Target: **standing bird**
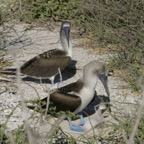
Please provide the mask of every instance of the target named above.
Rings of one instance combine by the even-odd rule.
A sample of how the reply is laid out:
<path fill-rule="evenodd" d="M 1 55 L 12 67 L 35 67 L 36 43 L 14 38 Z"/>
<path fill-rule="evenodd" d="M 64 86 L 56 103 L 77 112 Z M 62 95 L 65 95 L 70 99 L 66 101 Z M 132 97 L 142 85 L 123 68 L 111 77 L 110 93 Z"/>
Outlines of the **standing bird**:
<path fill-rule="evenodd" d="M 70 111 L 75 113 L 79 113 L 80 112 L 91 102 L 94 97 L 95 93 L 95 88 L 97 83 L 97 79 L 99 79 L 102 83 L 109 98 L 110 95 L 108 86 L 107 71 L 104 63 L 94 60 L 85 65 L 83 71 L 83 76 L 75 82 L 62 87 L 50 94 L 50 102 L 53 102 L 56 107 L 56 111 L 60 111 L 58 110 L 65 111 Z M 40 100 L 42 103 L 46 103 L 47 101 L 47 97 Z M 82 119 L 80 125 L 84 125 L 84 121 L 83 123 Z M 73 131 L 73 125 L 70 125 L 70 127 Z M 45 107 L 43 104 L 42 108 L 46 108 L 46 104 Z"/>
<path fill-rule="evenodd" d="M 70 37 L 70 29 L 71 25 L 70 22 L 66 21 L 64 21 L 61 26 L 60 33 L 60 38 L 62 49 L 53 49 L 45 52 L 36 56 L 28 61 L 22 65 L 20 69 L 22 74 L 24 74 L 28 76 L 40 78 L 49 78 L 51 81 L 52 85 L 54 85 L 54 79 L 56 75 L 62 71 L 70 64 L 72 57 L 72 45 Z M 6 73 L 6 71 L 1 71 L 1 73 Z M 7 73 L 8 75 L 8 72 Z"/>

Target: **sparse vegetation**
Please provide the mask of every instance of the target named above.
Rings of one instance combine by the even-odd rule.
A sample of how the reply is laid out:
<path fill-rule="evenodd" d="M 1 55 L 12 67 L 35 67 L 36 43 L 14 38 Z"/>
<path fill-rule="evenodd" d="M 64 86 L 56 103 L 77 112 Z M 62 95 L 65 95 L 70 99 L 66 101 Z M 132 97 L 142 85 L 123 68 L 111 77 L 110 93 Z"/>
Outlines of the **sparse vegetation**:
<path fill-rule="evenodd" d="M 134 90 L 143 90 L 142 86 L 138 84 L 138 79 L 142 74 L 144 70 L 144 16 L 144 1 L 142 0 L 136 1 L 138 0 L 119 0 L 121 1 L 113 0 L 114 1 L 106 0 L 82 0 L 84 1 L 78 0 L 12 0 L 6 1 L 4 0 L 0 2 L 0 56 L 5 55 L 6 39 L 10 30 L 13 28 L 5 26 L 5 23 L 12 23 L 13 20 L 16 20 L 28 23 L 36 23 L 43 24 L 49 21 L 52 23 L 61 21 L 66 19 L 71 20 L 73 24 L 80 25 L 84 28 L 86 33 L 85 36 L 88 41 L 88 46 L 96 51 L 98 43 L 103 49 L 108 49 L 108 52 L 114 54 L 113 60 L 110 60 L 110 65 L 111 69 L 117 69 L 122 71 L 118 74 L 131 85 Z M 132 119 L 127 118 L 122 124 L 116 125 L 118 126 L 113 125 L 113 131 L 104 139 L 107 144 L 111 143 L 115 144 L 119 143 L 120 144 L 126 143 L 123 134 L 119 133 L 124 130 L 125 134 L 125 138 L 128 139 L 132 131 L 135 120 L 138 117 L 134 115 Z M 142 117 L 139 123 L 137 132 L 134 138 L 135 144 L 144 144 L 144 117 L 142 112 Z M 28 143 L 28 141 L 24 126 L 17 129 L 13 134 L 16 143 L 21 144 Z M 0 129 L 0 144 L 9 144 L 10 142 L 6 136 L 4 132 L 5 126 L 4 128 L 1 124 Z M 9 63 L 0 58 L 0 68 L 7 66 Z M 71 137 L 71 143 L 76 144 L 76 140 Z M 88 142 L 93 143 L 95 138 L 91 137 L 93 138 Z M 53 107 L 50 111 L 54 110 L 56 110 Z M 67 113 L 72 117 L 71 113 Z M 64 113 L 59 113 L 58 116 Z M 96 138 L 97 140 L 100 138 Z"/>
<path fill-rule="evenodd" d="M 105 0 L 101 1 L 95 0 L 86 1 L 68 0 L 70 1 L 64 0 L 35 0 L 31 1 L 23 0 L 17 0 L 8 2 L 2 1 L 2 9 L 0 15 L 0 24 L 4 26 L 4 22 L 10 21 L 10 18 L 15 19 L 19 19 L 24 22 L 36 22 L 41 23 L 49 21 L 52 23 L 56 21 L 61 21 L 67 19 L 73 21 L 73 23 L 79 25 L 79 24 L 85 28 L 87 33 L 91 33 L 89 37 L 90 48 L 97 49 L 97 43 L 103 47 L 111 46 L 108 49 L 110 53 L 117 53 L 112 62 L 113 69 L 124 69 L 126 73 L 120 76 L 124 77 L 127 76 L 127 80 L 135 90 L 139 90 L 139 87 L 137 87 L 136 82 L 142 71 L 141 66 L 143 65 L 142 61 L 144 57 L 144 48 L 143 50 L 144 42 L 144 28 L 143 30 L 144 24 L 143 25 L 144 18 L 143 13 L 144 3 L 142 0 L 138 1 L 134 0 L 123 1 L 123 0 L 119 1 L 113 0 L 115 1 Z M 1 31 L 1 35 L 0 39 L 1 43 L 1 49 L 4 42 L 6 35 Z"/>
<path fill-rule="evenodd" d="M 5 134 L 4 133 L 5 126 L 4 125 L 0 125 L 0 144 L 8 144 L 9 142 L 9 141 Z"/>
<path fill-rule="evenodd" d="M 143 36 L 144 30 L 143 28 L 144 26 L 143 22 L 144 18 L 143 14 L 144 2 L 142 1 L 136 2 L 135 0 L 121 1 L 103 1 L 91 0 L 91 2 L 85 2 L 85 9 L 84 13 L 86 20 L 84 24 L 89 32 L 93 34 L 90 43 L 92 42 L 94 43 L 98 42 L 104 46 L 102 47 L 108 47 L 106 46 L 111 45 L 109 52 L 115 53 L 117 53 L 116 54 L 112 62 L 113 69 L 124 69 L 126 73 L 123 74 L 122 77 L 127 77 L 127 81 L 137 90 L 139 89 L 137 86 L 137 80 L 140 75 L 142 71 L 141 66 L 142 68 L 142 64 L 141 62 L 144 57 L 144 34 Z M 114 52 L 113 51 L 113 47 L 116 47 Z"/>
<path fill-rule="evenodd" d="M 26 131 L 24 125 L 21 126 L 17 128 L 19 129 L 17 129 L 13 132 L 14 140 L 16 144 L 28 144 L 29 143 L 28 140 L 27 132 Z"/>

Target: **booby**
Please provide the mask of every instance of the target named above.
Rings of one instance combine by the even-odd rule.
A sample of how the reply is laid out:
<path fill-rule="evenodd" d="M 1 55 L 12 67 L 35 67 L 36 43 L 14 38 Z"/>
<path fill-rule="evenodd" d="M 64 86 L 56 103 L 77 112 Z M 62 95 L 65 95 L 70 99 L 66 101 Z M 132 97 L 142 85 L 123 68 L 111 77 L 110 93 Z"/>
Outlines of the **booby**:
<path fill-rule="evenodd" d="M 28 61 L 22 65 L 20 69 L 22 74 L 32 77 L 41 78 L 41 79 L 48 78 L 50 79 L 52 84 L 54 85 L 54 79 L 56 75 L 62 71 L 70 64 L 72 57 L 72 45 L 70 35 L 70 30 L 71 26 L 70 22 L 66 21 L 65 21 L 61 23 L 60 36 L 61 45 L 62 47 L 58 49 L 53 49 L 45 52 L 36 56 Z M 9 74 L 5 71 L 0 71 L 3 73 Z"/>
<path fill-rule="evenodd" d="M 75 113 L 79 113 L 80 112 L 91 102 L 94 97 L 95 93 L 95 88 L 97 83 L 97 79 L 99 79 L 102 83 L 109 98 L 110 95 L 108 86 L 107 71 L 106 67 L 104 63 L 96 60 L 94 60 L 85 65 L 83 69 L 83 76 L 75 82 L 69 84 L 60 88 L 59 88 L 52 93 L 50 95 L 50 101 L 54 103 L 56 106 L 56 112 L 57 110 L 66 111 L 70 111 Z M 42 103 L 46 103 L 47 101 L 47 97 L 40 100 Z M 43 104 L 42 107 L 42 108 L 46 108 Z M 79 125 L 83 125 L 83 122 L 82 124 Z"/>

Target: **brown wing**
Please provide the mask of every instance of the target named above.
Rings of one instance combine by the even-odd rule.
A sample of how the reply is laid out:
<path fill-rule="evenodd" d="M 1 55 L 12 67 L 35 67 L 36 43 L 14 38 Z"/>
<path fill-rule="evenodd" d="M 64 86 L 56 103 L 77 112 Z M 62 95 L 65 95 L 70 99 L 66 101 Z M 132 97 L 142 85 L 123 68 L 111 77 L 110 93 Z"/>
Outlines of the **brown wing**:
<path fill-rule="evenodd" d="M 71 94 L 67 94 L 59 92 L 54 92 L 54 93 L 50 95 L 50 101 L 53 102 L 56 107 L 56 110 L 59 111 L 65 111 L 67 110 L 73 112 L 80 106 L 81 102 L 80 96 L 79 98 L 78 96 Z"/>
<path fill-rule="evenodd" d="M 83 83 L 80 81 L 76 81 L 78 82 L 71 83 L 58 89 L 59 91 L 63 93 L 74 92 L 79 92 L 79 89 L 80 91 L 83 86 Z"/>
<path fill-rule="evenodd" d="M 81 89 L 83 85 L 82 85 L 81 81 L 77 81 L 77 82 L 72 83 L 65 86 L 61 88 L 60 88 L 56 91 L 50 95 L 50 101 L 53 102 L 56 107 L 56 111 L 65 111 L 67 110 L 73 112 L 81 105 L 81 99 L 80 97 L 73 94 L 67 92 L 77 92 Z M 43 99 L 40 101 L 47 102 L 47 97 Z"/>
<path fill-rule="evenodd" d="M 67 56 L 66 57 L 66 53 L 62 51 L 57 49 L 53 49 L 53 50 L 48 51 L 41 54 L 28 61 L 21 67 L 21 71 L 22 73 L 30 76 L 45 77 L 50 77 L 58 73 L 58 69 L 59 67 L 62 72 L 66 67 L 67 67 L 71 60 L 71 57 Z"/>

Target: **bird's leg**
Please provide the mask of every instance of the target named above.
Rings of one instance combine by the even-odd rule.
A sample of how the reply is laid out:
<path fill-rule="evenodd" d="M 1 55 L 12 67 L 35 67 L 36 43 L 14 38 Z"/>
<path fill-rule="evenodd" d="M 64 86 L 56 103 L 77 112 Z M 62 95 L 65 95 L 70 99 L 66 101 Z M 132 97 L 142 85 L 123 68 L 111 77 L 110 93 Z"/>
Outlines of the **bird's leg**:
<path fill-rule="evenodd" d="M 60 68 L 58 68 L 58 70 L 60 77 L 60 83 L 64 83 L 61 81 L 63 80 Z"/>
<path fill-rule="evenodd" d="M 81 113 L 80 117 L 80 121 L 79 126 L 83 126 L 85 123 L 85 121 L 83 115 Z"/>
<path fill-rule="evenodd" d="M 60 77 L 60 82 L 56 83 L 58 89 L 59 88 L 63 86 L 63 81 L 61 80 L 63 80 L 60 68 L 58 68 L 58 72 Z"/>
<path fill-rule="evenodd" d="M 50 79 L 52 85 L 52 89 L 57 89 L 57 82 L 55 85 L 54 82 L 55 76 L 52 76 L 48 79 Z"/>
<path fill-rule="evenodd" d="M 69 123 L 70 129 L 71 131 L 78 132 L 83 132 L 85 130 L 83 128 L 72 123 L 70 119 L 68 118 L 67 118 Z"/>
<path fill-rule="evenodd" d="M 53 89 L 57 89 L 63 86 L 62 77 L 61 71 L 59 67 L 58 70 L 58 71 L 60 78 L 60 82 L 54 83 L 54 80 L 55 76 L 50 77 L 49 79 L 51 80 L 52 86 Z"/>

